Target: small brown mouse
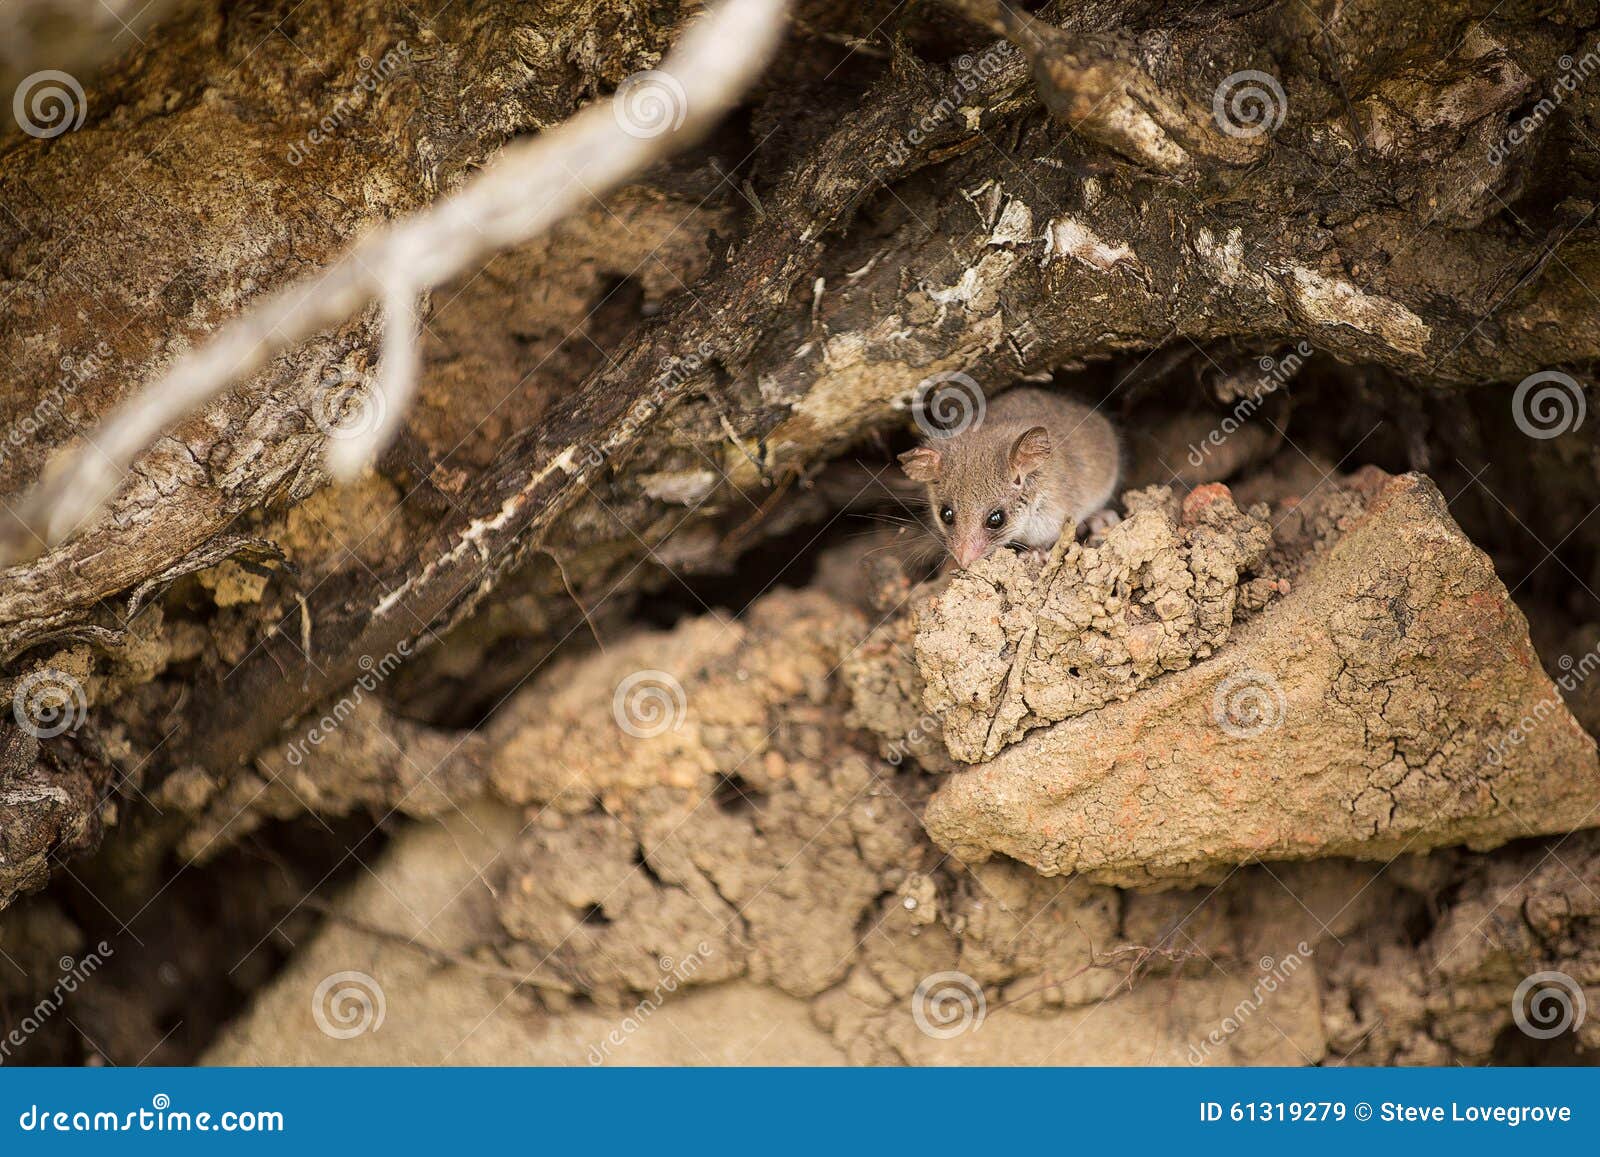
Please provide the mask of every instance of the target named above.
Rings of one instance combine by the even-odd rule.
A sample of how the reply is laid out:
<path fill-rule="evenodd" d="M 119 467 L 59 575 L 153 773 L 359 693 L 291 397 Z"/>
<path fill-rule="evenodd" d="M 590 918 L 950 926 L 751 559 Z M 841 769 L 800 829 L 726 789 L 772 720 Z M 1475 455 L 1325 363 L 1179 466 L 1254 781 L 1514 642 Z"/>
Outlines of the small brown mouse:
<path fill-rule="evenodd" d="M 1048 551 L 1066 531 L 1104 511 L 1119 487 L 1122 454 L 1113 424 L 1095 410 L 1055 392 L 1034 388 L 1016 388 L 997 397 L 969 428 L 949 436 L 935 437 L 898 458 L 910 479 L 926 484 L 933 521 L 955 563 L 963 569 L 1003 546 L 1015 544 L 1033 551 Z"/>

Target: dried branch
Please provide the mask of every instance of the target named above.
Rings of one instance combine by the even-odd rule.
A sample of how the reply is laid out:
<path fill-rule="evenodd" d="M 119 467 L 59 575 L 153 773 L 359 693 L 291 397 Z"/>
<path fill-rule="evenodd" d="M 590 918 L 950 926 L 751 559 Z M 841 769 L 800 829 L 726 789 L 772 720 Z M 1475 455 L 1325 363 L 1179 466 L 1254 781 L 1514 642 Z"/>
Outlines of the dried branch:
<path fill-rule="evenodd" d="M 1042 984 L 1022 992 L 994 1005 L 990 1011 L 999 1011 L 1016 1005 L 1030 998 L 1053 990 L 1062 991 L 1067 983 L 1092 970 L 1113 968 L 1126 964 L 1127 968 L 1125 974 L 1103 1000 L 1121 990 L 1132 991 L 1136 981 L 1151 970 L 1158 961 L 1164 961 L 1176 967 L 1205 955 L 1198 950 L 1182 948 L 1165 948 L 1131 944 L 1118 947 L 1102 955 L 1091 947 L 1089 960 L 1074 971 L 1058 979 L 1046 979 Z"/>
<path fill-rule="evenodd" d="M 536 978 L 531 973 L 486 963 L 464 952 L 445 948 L 399 931 L 382 927 L 343 913 L 327 902 L 313 896 L 302 899 L 301 904 L 335 923 L 367 936 L 414 951 L 439 967 L 457 967 L 518 986 L 547 987 L 564 992 L 571 992 L 570 986 L 554 984 Z"/>
<path fill-rule="evenodd" d="M 84 527 L 116 490 L 139 454 L 172 425 L 223 392 L 231 382 L 259 368 L 269 356 L 345 319 L 375 297 L 385 302 L 384 366 L 377 388 L 383 417 L 373 430 L 330 451 L 327 464 L 336 475 L 348 477 L 394 432 L 413 387 L 416 367 L 415 295 L 453 277 L 494 252 L 525 242 L 596 197 L 699 138 L 738 100 L 777 47 L 787 0 L 729 0 L 689 29 L 659 71 L 638 74 L 610 100 L 587 107 L 557 129 L 506 147 L 495 161 L 451 198 L 362 238 L 328 269 L 281 289 L 217 331 L 209 342 L 179 360 L 168 373 L 120 405 L 92 437 L 92 444 L 50 471 L 0 537 L 0 566 L 25 561 Z"/>

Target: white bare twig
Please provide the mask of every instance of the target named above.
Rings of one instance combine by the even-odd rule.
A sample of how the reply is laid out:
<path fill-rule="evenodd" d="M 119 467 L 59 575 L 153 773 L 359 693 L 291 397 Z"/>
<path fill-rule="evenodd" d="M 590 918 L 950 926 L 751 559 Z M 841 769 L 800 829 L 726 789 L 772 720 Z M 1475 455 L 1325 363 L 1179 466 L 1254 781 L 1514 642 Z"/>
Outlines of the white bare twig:
<path fill-rule="evenodd" d="M 736 103 L 776 49 L 788 0 L 726 0 L 689 28 L 658 71 L 634 74 L 612 98 L 585 108 L 556 129 L 506 147 L 486 169 L 449 199 L 369 233 L 320 273 L 282 288 L 218 330 L 208 342 L 178 360 L 167 373 L 118 406 L 92 436 L 92 443 L 49 471 L 19 513 L 31 533 L 52 547 L 84 525 L 115 491 L 135 460 L 164 430 L 225 391 L 231 382 L 259 368 L 269 356 L 345 319 L 375 297 L 383 302 L 384 333 L 377 386 L 379 417 L 370 429 L 328 445 L 327 462 L 334 475 L 348 478 L 379 450 L 397 429 L 416 381 L 417 297 L 494 252 L 524 242 L 658 160 L 692 143 Z M 0 558 L 0 566 L 24 560 L 28 547 L 21 542 L 5 545 L 17 556 Z"/>

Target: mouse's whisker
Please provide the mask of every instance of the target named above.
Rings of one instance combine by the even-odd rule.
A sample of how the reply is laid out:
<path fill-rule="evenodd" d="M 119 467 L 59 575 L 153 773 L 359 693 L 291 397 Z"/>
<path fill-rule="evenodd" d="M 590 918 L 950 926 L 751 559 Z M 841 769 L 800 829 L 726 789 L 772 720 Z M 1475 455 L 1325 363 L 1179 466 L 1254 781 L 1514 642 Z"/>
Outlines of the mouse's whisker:
<path fill-rule="evenodd" d="M 914 518 L 882 513 L 855 513 L 848 516 L 851 518 L 899 526 L 920 526 L 920 522 Z"/>

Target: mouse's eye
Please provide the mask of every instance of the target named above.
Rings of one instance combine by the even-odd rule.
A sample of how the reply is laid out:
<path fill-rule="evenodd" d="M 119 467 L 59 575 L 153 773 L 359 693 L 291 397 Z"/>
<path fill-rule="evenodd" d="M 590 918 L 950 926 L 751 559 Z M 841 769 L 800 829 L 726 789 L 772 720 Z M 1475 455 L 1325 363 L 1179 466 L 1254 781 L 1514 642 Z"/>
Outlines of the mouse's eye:
<path fill-rule="evenodd" d="M 940 506 L 939 516 L 942 522 L 947 525 L 953 524 L 955 517 L 955 513 L 953 508 L 948 504 Z"/>
<path fill-rule="evenodd" d="M 986 524 L 988 528 L 997 530 L 1004 526 L 1006 519 L 1005 510 L 997 508 L 989 513 L 986 519 Z"/>

